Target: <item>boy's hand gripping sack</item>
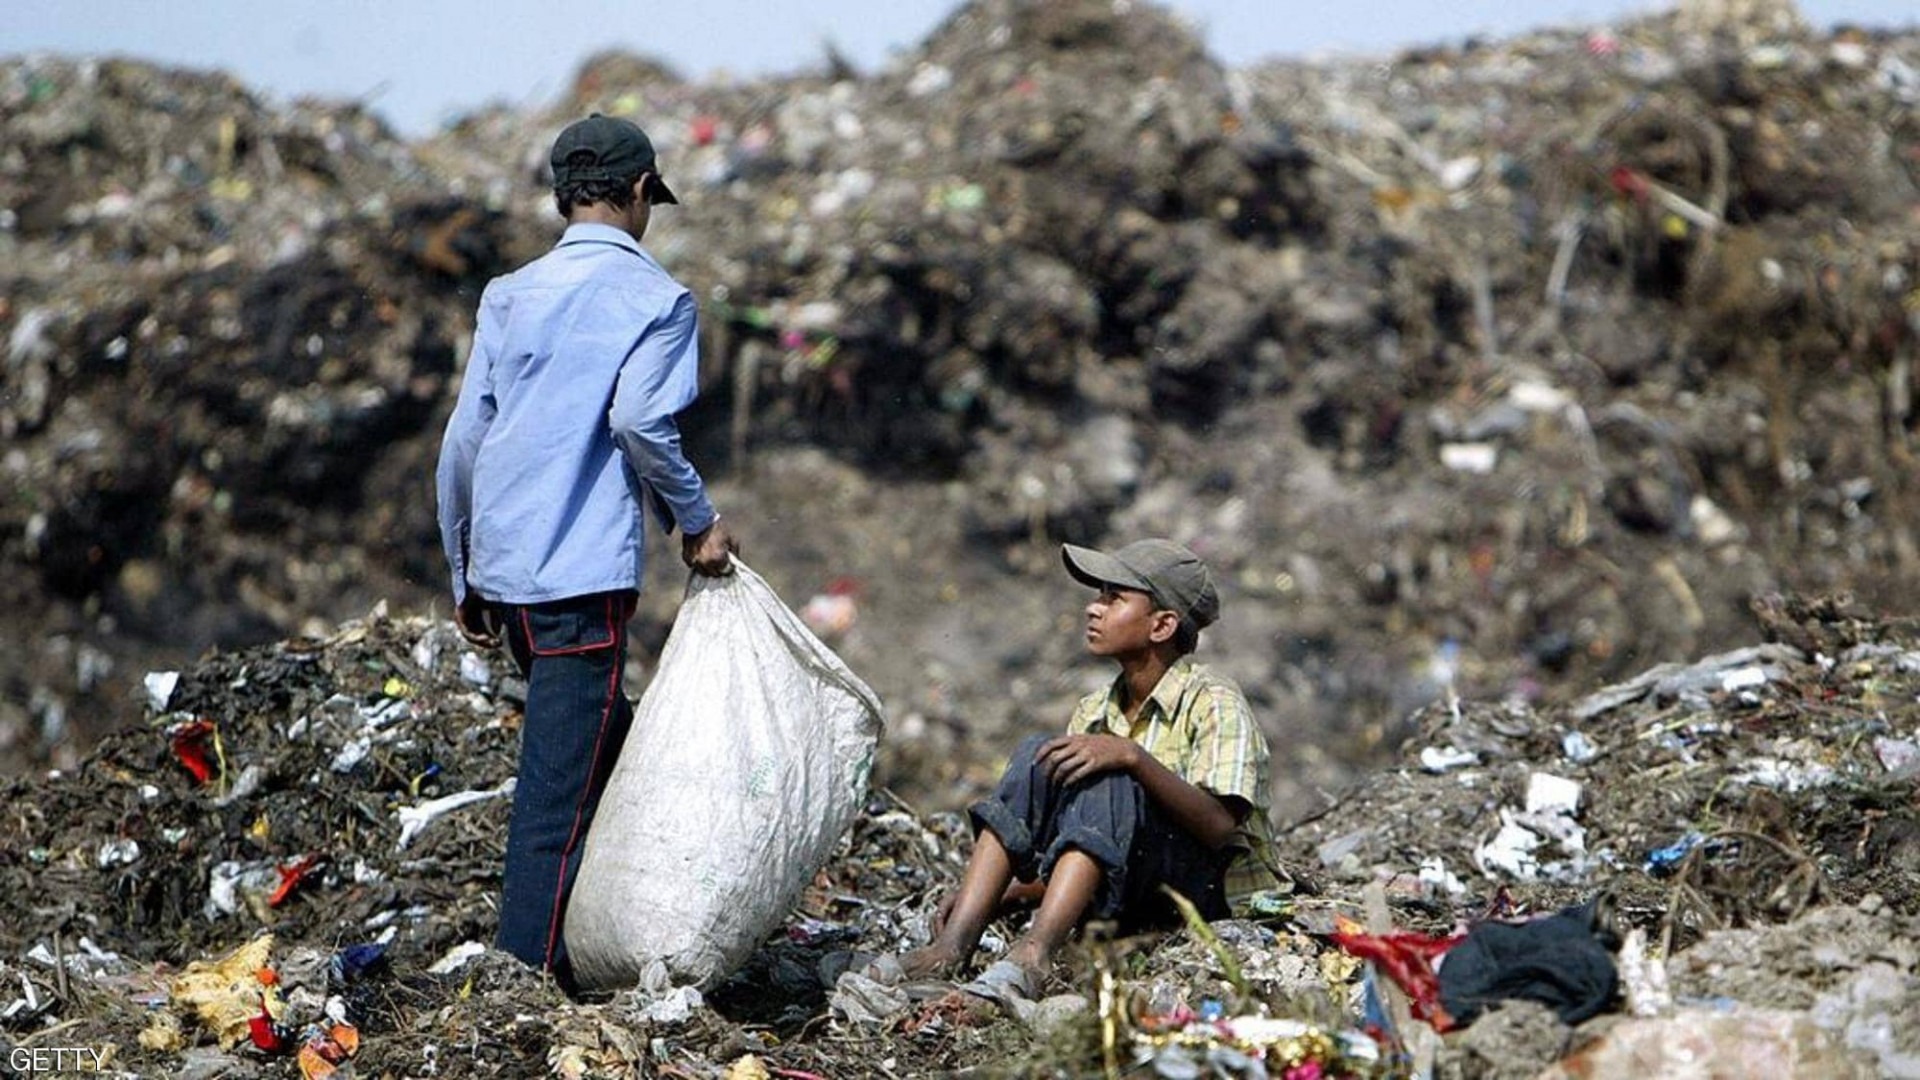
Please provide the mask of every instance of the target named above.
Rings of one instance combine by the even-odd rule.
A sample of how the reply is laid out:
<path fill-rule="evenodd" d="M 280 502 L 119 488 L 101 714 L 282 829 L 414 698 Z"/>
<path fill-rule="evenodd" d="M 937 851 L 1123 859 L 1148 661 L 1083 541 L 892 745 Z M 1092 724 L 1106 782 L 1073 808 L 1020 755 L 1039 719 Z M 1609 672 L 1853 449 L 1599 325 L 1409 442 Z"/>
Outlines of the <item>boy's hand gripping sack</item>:
<path fill-rule="evenodd" d="M 775 929 L 864 803 L 883 709 L 876 695 L 806 628 L 763 580 L 736 559 L 734 572 L 721 578 L 693 577 L 652 683 L 646 689 L 591 828 L 564 926 L 575 975 L 583 989 L 613 989 L 638 985 L 656 992 L 673 985 L 712 986 L 732 971 Z"/>

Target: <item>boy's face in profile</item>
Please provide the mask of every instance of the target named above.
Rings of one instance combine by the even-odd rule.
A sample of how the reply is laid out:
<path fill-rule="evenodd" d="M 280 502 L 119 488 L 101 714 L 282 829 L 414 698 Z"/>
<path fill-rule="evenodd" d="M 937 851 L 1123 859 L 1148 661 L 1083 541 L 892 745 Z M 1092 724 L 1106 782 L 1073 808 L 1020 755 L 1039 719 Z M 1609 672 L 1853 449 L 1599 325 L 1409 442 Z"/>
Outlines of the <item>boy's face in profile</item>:
<path fill-rule="evenodd" d="M 1087 649 L 1095 656 L 1118 657 L 1143 651 L 1155 644 L 1170 640 L 1178 624 L 1178 616 L 1169 610 L 1156 609 L 1151 598 L 1145 592 L 1106 584 L 1085 608 Z"/>

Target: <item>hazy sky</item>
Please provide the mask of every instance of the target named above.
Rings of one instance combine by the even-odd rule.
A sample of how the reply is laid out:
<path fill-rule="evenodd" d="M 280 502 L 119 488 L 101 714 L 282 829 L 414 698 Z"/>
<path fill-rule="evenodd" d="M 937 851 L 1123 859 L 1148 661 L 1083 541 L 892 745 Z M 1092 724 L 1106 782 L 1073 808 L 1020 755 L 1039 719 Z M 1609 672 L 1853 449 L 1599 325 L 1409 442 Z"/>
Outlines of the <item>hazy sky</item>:
<path fill-rule="evenodd" d="M 0 55 L 39 51 L 128 54 L 186 66 L 228 69 L 255 90 L 284 99 L 304 94 L 363 99 L 406 134 L 419 135 L 468 109 L 496 100 L 543 104 L 560 95 L 584 55 L 619 46 L 664 59 L 688 76 L 777 72 L 815 64 L 828 40 L 863 70 L 873 70 L 917 43 L 956 6 L 943 0 L 702 0 L 670 4 L 630 0 L 157 0 L 7 0 L 0 24 Z M 1217 55 L 1234 65 L 1269 56 L 1336 51 L 1379 52 L 1410 44 L 1455 41 L 1474 34 L 1507 34 L 1542 25 L 1591 25 L 1667 6 L 1650 0 L 1351 0 L 1304 4 L 1295 0 L 1175 0 L 1169 5 L 1193 23 Z M 1915 22 L 1915 0 L 1802 0 L 1801 11 L 1815 25 L 1909 26 Z"/>

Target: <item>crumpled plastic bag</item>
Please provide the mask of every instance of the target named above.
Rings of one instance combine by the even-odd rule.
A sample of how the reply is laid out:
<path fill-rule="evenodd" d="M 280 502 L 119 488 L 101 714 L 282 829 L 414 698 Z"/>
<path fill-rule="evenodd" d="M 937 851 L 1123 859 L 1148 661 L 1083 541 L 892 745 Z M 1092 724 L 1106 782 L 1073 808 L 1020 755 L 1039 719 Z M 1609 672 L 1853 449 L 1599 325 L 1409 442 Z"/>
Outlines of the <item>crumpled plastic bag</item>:
<path fill-rule="evenodd" d="M 736 558 L 734 573 L 718 578 L 693 576 L 654 678 L 644 694 L 592 826 L 564 924 L 574 975 L 585 990 L 643 987 L 657 994 L 669 984 L 712 988 L 773 931 L 862 807 L 883 716 L 881 701 L 780 600 L 768 584 Z"/>
<path fill-rule="evenodd" d="M 215 1035 L 222 1049 L 231 1049 L 249 1038 L 249 1021 L 263 1013 L 277 1020 L 285 1008 L 273 986 L 263 983 L 259 973 L 268 966 L 274 939 L 272 934 L 262 934 L 216 961 L 195 961 L 168 983 L 169 1002 L 175 1009 L 188 1013 Z"/>

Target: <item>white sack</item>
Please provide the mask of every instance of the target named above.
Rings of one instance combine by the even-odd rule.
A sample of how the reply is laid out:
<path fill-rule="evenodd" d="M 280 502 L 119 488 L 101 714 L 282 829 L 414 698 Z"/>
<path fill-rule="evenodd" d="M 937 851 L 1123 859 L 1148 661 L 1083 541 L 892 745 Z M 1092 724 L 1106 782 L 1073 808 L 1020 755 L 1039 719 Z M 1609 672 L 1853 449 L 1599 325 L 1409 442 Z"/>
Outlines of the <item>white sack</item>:
<path fill-rule="evenodd" d="M 720 578 L 694 577 L 591 826 L 565 922 L 566 943 L 582 988 L 613 989 L 640 985 L 659 993 L 669 984 L 710 987 L 735 969 L 775 929 L 862 807 L 883 715 L 880 700 L 781 601 L 765 581 L 735 559 L 736 572 Z"/>

